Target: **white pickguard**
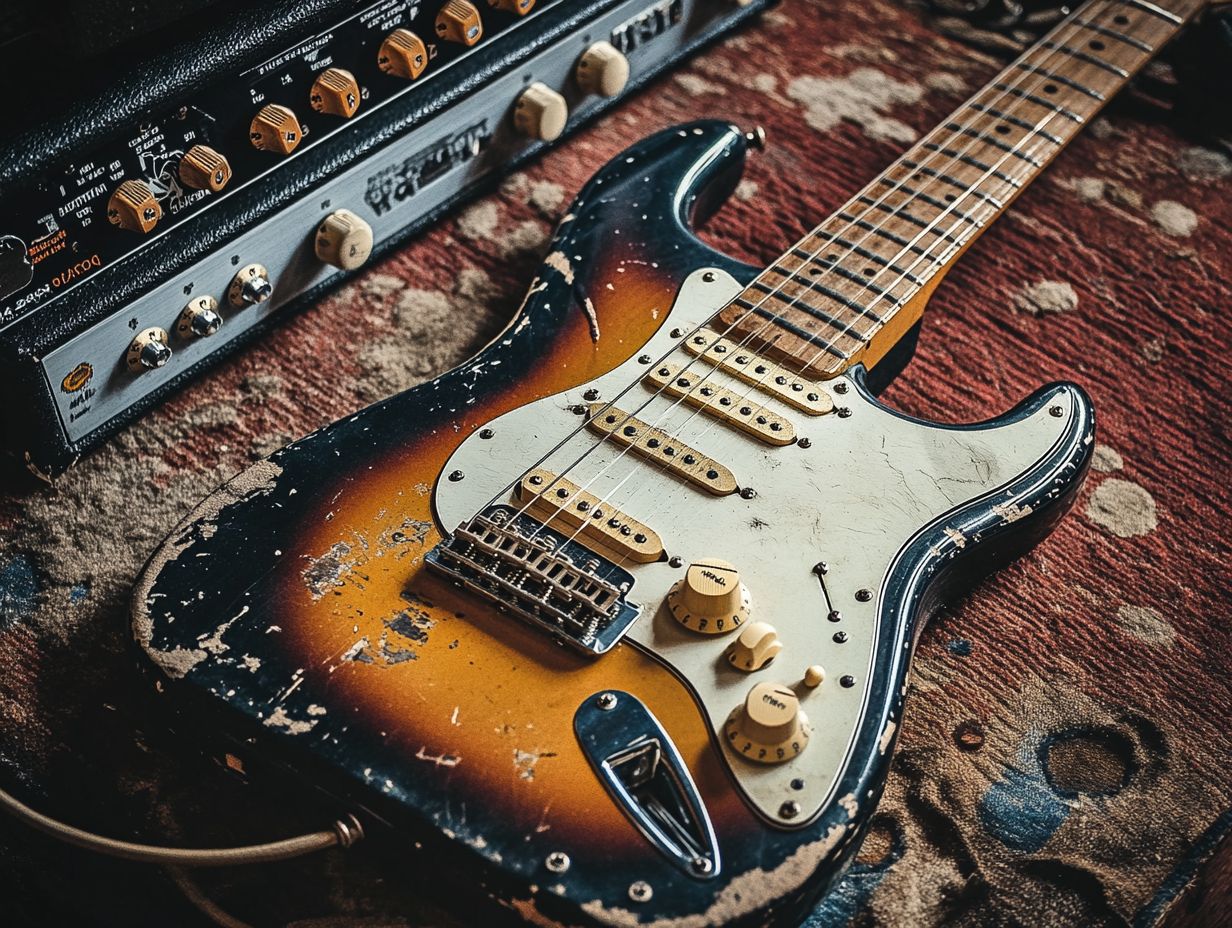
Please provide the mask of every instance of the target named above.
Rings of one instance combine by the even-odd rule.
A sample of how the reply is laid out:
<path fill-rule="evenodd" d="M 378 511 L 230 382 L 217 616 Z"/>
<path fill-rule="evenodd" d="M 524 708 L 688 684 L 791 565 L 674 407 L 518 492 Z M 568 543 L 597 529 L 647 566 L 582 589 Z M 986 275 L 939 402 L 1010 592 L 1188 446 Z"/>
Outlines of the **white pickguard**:
<path fill-rule="evenodd" d="M 881 593 L 890 565 L 912 536 L 960 505 L 995 492 L 1041 459 L 1065 432 L 1076 411 L 1068 394 L 1053 407 L 1011 424 L 963 431 L 907 421 L 868 401 L 850 381 L 842 377 L 819 386 L 851 414 L 810 417 L 757 392 L 751 398 L 790 419 L 810 446 L 770 447 L 666 397 L 657 397 L 635 415 L 730 468 L 741 486 L 756 489 L 756 497 L 713 497 L 583 429 L 572 407 L 589 403 L 588 390 L 630 414 L 654 395 L 641 381 L 648 367 L 634 358 L 600 379 L 494 419 L 490 440 L 471 435 L 451 458 L 444 472 L 462 471 L 462 481 L 438 481 L 435 503 L 444 528 L 453 529 L 492 502 L 511 502 L 507 488 L 534 465 L 559 473 L 660 533 L 668 553 L 689 562 L 709 555 L 735 563 L 751 593 L 754 619 L 773 623 L 785 647 L 772 664 L 750 675 L 733 669 L 722 656 L 732 636 L 700 636 L 678 626 L 663 607 L 664 596 L 685 571 L 663 562 L 648 565 L 622 564 L 636 579 L 629 598 L 646 609 L 627 636 L 665 660 L 692 686 L 717 732 L 754 683 L 767 679 L 796 687 L 813 728 L 811 741 L 800 757 L 776 766 L 760 766 L 724 749 L 736 779 L 755 808 L 771 821 L 788 824 L 778 811 L 790 799 L 802 808 L 789 824 L 801 824 L 813 818 L 831 798 L 868 702 L 868 677 L 876 648 L 894 644 L 876 640 Z M 694 331 L 743 288 L 728 274 L 703 268 L 687 278 L 668 319 L 642 351 L 656 363 L 680 343 L 671 330 Z M 832 624 L 813 565 L 827 563 L 826 587 L 842 621 Z M 698 362 L 694 368 L 744 396 L 751 388 Z M 826 681 L 813 691 L 800 684 L 806 668 L 815 663 L 825 668 Z M 872 590 L 871 601 L 859 602 L 856 591 Z M 845 674 L 856 680 L 850 689 L 839 686 Z M 687 364 L 687 354 L 677 350 L 671 360 Z M 832 638 L 840 628 L 848 637 L 842 644 Z"/>

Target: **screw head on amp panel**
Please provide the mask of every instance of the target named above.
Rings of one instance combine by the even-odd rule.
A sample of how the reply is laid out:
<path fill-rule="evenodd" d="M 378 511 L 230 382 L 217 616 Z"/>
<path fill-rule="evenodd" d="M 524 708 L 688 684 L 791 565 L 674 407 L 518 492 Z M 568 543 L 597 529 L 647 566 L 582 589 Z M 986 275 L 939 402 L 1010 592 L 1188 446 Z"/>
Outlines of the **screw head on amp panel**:
<path fill-rule="evenodd" d="M 273 286 L 267 269 L 262 264 L 252 263 L 242 268 L 231 281 L 227 291 L 228 301 L 233 308 L 241 308 L 265 302 L 272 294 Z"/>

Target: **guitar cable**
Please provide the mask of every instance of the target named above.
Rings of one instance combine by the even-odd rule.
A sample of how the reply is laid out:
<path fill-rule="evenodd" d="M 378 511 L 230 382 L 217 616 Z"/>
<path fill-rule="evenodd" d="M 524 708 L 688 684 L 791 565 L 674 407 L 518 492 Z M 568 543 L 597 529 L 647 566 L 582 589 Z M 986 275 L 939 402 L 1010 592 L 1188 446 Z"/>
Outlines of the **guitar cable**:
<path fill-rule="evenodd" d="M 267 843 L 225 848 L 191 849 L 142 844 L 115 839 L 80 829 L 34 810 L 6 791 L 0 788 L 0 808 L 32 828 L 68 844 L 109 856 L 143 863 L 174 867 L 205 868 L 260 864 L 287 860 L 334 847 L 349 848 L 364 837 L 362 826 L 352 814 L 333 822 L 333 828 Z"/>

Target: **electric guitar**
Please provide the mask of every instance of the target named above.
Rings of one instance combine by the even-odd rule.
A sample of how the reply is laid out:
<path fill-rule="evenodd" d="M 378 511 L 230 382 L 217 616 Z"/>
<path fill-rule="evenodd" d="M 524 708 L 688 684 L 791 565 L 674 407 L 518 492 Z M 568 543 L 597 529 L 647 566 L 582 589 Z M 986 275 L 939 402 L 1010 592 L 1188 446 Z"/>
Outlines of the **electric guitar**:
<path fill-rule="evenodd" d="M 374 830 L 387 829 L 398 853 L 427 855 L 454 884 L 534 924 L 631 926 L 794 923 L 841 874 L 881 793 L 902 715 L 909 659 L 923 622 L 942 598 L 1041 539 L 1072 504 L 1093 452 L 1093 412 L 1085 393 L 1070 382 L 1048 385 L 999 418 L 963 427 L 936 426 L 887 409 L 875 395 L 910 358 L 925 302 L 950 265 L 1201 5 L 1197 0 L 1095 0 L 1075 12 L 769 268 L 746 267 L 700 243 L 690 229 L 735 188 L 748 146 L 761 138 L 716 120 L 681 126 L 642 140 L 599 172 L 573 202 L 513 323 L 468 364 L 295 442 L 254 465 L 201 503 L 153 556 L 135 591 L 134 632 L 163 693 L 198 729 L 224 732 L 238 757 L 270 760 L 335 796 Z"/>

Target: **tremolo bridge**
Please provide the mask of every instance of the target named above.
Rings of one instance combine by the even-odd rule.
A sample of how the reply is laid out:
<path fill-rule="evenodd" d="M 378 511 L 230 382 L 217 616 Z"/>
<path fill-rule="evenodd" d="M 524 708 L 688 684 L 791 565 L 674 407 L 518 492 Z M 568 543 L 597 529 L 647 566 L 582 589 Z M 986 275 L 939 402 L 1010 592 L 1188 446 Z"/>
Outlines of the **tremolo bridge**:
<path fill-rule="evenodd" d="M 459 586 L 488 600 L 498 607 L 552 634 L 555 638 L 588 655 L 600 655 L 611 649 L 640 615 L 642 607 L 625 599 L 634 581 L 630 574 L 611 561 L 508 505 L 494 505 L 465 523 L 424 557 L 427 565 Z"/>

